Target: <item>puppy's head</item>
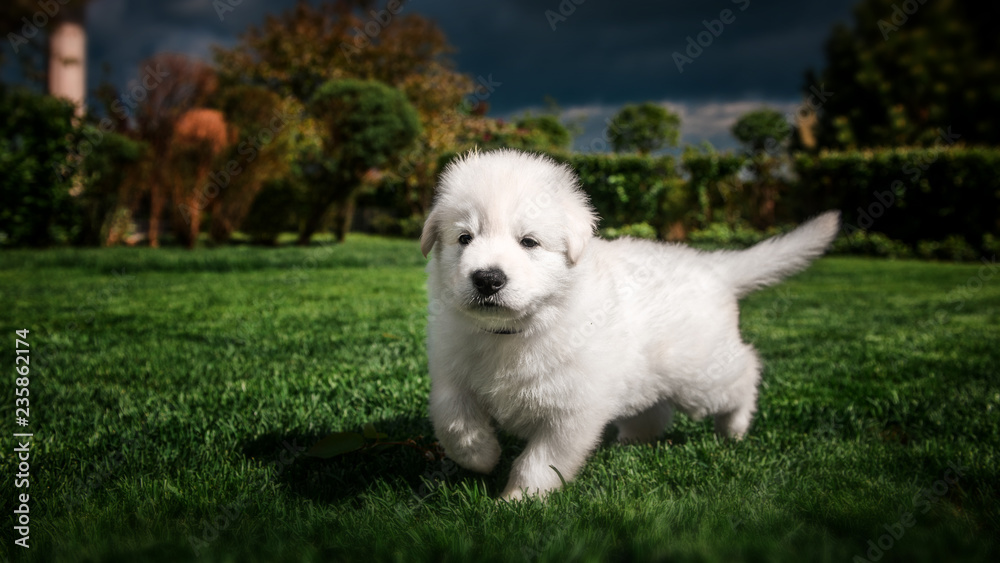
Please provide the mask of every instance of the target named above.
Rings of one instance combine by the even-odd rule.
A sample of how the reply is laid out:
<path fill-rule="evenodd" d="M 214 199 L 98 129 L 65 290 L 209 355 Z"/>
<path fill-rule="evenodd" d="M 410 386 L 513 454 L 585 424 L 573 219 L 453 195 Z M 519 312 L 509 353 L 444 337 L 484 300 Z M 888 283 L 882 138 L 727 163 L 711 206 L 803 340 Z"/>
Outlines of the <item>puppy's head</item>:
<path fill-rule="evenodd" d="M 484 153 L 472 152 L 453 162 L 442 173 L 436 200 L 424 226 L 420 245 L 425 256 L 434 248 L 433 267 L 439 281 L 439 297 L 445 305 L 461 311 L 473 319 L 482 329 L 494 331 L 522 330 L 535 313 L 561 296 L 570 280 L 571 272 L 593 234 L 596 217 L 572 170 L 545 157 L 509 149 Z"/>

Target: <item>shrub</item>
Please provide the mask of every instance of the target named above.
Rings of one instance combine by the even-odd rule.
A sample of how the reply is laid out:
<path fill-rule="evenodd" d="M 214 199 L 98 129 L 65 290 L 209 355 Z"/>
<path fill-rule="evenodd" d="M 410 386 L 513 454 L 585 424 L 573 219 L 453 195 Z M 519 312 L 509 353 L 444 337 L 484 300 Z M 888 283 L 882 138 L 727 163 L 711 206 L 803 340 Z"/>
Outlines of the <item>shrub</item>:
<path fill-rule="evenodd" d="M 75 238 L 75 242 L 86 245 L 100 245 L 121 237 L 125 232 L 112 233 L 113 230 L 122 230 L 128 226 L 120 223 L 128 221 L 128 212 L 122 197 L 123 187 L 129 180 L 135 164 L 145 155 L 148 148 L 147 144 L 113 132 L 102 132 L 101 142 L 84 160 L 81 166 L 83 189 L 75 201 L 81 215 L 80 228 Z M 93 125 L 85 125 L 84 129 L 93 129 Z M 88 137 L 93 138 L 98 136 L 92 132 Z"/>
<path fill-rule="evenodd" d="M 957 261 L 973 261 L 978 258 L 978 254 L 967 241 L 958 236 L 950 236 L 942 241 L 920 241 L 917 245 L 917 252 L 920 257 L 927 259 L 931 259 Z"/>
<path fill-rule="evenodd" d="M 772 229 L 767 232 L 754 229 L 744 223 L 738 223 L 731 225 L 727 223 L 717 222 L 709 225 L 706 228 L 694 231 L 689 236 L 689 240 L 693 246 L 708 249 L 738 249 L 747 248 L 765 239 L 778 233 L 777 229 Z"/>
<path fill-rule="evenodd" d="M 329 81 L 320 86 L 307 104 L 306 110 L 318 123 L 321 131 L 322 149 L 318 165 L 318 174 L 310 179 L 308 197 L 310 208 L 304 217 L 298 244 L 308 244 L 313 234 L 321 228 L 332 207 L 335 212 L 335 230 L 338 240 L 342 242 L 349 228 L 356 198 L 363 185 L 363 176 L 371 169 L 387 165 L 392 157 L 399 154 L 421 134 L 422 129 L 417 111 L 402 92 L 380 82 L 367 80 L 346 79 Z"/>
<path fill-rule="evenodd" d="M 700 226 L 706 226 L 717 220 L 725 220 L 731 222 L 745 212 L 739 204 L 741 199 L 735 196 L 733 186 L 738 185 L 738 174 L 746 161 L 746 157 L 740 154 L 718 153 L 707 143 L 698 149 L 690 146 L 686 147 L 682 157 L 682 166 L 689 178 L 690 189 L 694 192 L 697 198 L 699 211 L 697 221 Z"/>
<path fill-rule="evenodd" d="M 254 243 L 268 245 L 275 245 L 281 232 L 298 232 L 298 216 L 305 189 L 294 175 L 265 183 L 254 199 L 248 212 L 242 222 L 241 231 L 249 236 Z"/>
<path fill-rule="evenodd" d="M 654 239 L 658 238 L 658 233 L 652 226 L 647 223 L 638 223 L 624 226 L 620 228 L 609 228 L 601 229 L 600 236 L 607 239 L 613 239 L 621 237 L 629 237 L 643 239 Z"/>
<path fill-rule="evenodd" d="M 914 254 L 909 246 L 901 242 L 893 240 L 881 233 L 870 233 L 863 231 L 859 231 L 852 234 L 839 237 L 834 240 L 830 254 L 871 256 L 889 258 L 905 258 L 910 257 Z"/>
<path fill-rule="evenodd" d="M 70 192 L 74 184 L 74 173 L 81 157 L 70 150 L 81 133 L 73 124 L 74 108 L 69 102 L 0 84 L 0 136 L 0 246 L 42 246 L 70 241 L 80 232 L 80 218 Z"/>
<path fill-rule="evenodd" d="M 985 254 L 990 256 L 1000 254 L 1000 238 L 991 233 L 987 233 L 983 236 L 982 249 Z"/>
<path fill-rule="evenodd" d="M 648 157 L 632 155 L 576 154 L 566 157 L 553 157 L 571 166 L 579 176 L 582 187 L 589 196 L 592 204 L 600 215 L 602 228 L 619 228 L 634 224 L 645 223 L 664 235 L 674 222 L 687 222 L 693 219 L 696 206 L 696 196 L 678 176 L 674 159 L 668 156 Z"/>
<path fill-rule="evenodd" d="M 805 216 L 831 207 L 843 210 L 845 229 L 850 233 L 859 230 L 874 230 L 910 245 L 926 240 L 942 241 L 953 235 L 965 240 L 980 242 L 984 233 L 1000 231 L 1000 176 L 996 172 L 1000 167 L 1000 148 L 953 147 L 949 148 L 911 148 L 796 155 L 795 165 L 799 178 L 799 187 L 792 191 L 798 216 Z"/>

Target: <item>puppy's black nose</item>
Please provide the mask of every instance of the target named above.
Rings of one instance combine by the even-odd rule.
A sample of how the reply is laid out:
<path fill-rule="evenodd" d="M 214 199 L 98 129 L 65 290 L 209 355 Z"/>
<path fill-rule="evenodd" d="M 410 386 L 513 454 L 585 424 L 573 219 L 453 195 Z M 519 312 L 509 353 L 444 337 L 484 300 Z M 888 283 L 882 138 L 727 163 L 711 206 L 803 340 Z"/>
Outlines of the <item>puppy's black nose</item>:
<path fill-rule="evenodd" d="M 477 270 L 472 275 L 472 280 L 474 285 L 481 296 L 486 297 L 490 296 L 498 292 L 506 284 L 507 278 L 501 269 L 489 269 Z"/>

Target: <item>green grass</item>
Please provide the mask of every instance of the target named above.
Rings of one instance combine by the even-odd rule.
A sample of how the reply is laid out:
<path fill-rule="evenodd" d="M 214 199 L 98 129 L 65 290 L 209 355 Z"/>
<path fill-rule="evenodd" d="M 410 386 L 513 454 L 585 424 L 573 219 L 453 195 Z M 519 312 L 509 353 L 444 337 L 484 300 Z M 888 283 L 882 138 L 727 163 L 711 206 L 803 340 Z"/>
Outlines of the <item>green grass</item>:
<path fill-rule="evenodd" d="M 423 262 L 416 243 L 354 236 L 344 246 L 312 248 L 133 249 L 18 251 L 0 253 L 3 361 L 13 366 L 14 329 L 31 329 L 31 549 L 13 545 L 13 438 L 6 439 L 0 471 L 5 506 L 0 556 L 33 561 L 164 561 L 501 560 L 852 561 L 891 529 L 904 532 L 880 561 L 996 560 L 1000 530 L 1000 274 L 983 282 L 978 266 L 843 258 L 825 258 L 804 274 L 743 302 L 742 330 L 765 359 L 760 411 L 746 441 L 717 441 L 708 422 L 681 418 L 655 446 L 601 446 L 576 481 L 547 501 L 510 505 L 494 500 L 522 443 L 505 436 L 502 466 L 486 477 L 424 459 L 416 449 L 388 445 L 323 461 L 301 455 L 301 450 L 334 431 L 355 431 L 368 421 L 394 439 L 412 438 L 426 448 L 433 440 L 426 414 L 425 296 Z M 959 479 L 927 497 L 913 496 L 944 478 L 950 463 L 966 466 Z M 15 432 L 11 374 L 1 404 L 6 435 Z M 912 513 L 913 527 L 893 527 L 906 512 Z"/>

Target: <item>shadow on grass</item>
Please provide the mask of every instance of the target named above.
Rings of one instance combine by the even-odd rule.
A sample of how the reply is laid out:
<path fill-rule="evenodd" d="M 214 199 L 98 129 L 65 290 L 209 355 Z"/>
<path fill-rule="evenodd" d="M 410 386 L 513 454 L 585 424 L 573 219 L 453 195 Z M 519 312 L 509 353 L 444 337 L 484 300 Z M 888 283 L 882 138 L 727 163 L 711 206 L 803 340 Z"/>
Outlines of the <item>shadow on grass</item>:
<path fill-rule="evenodd" d="M 372 422 L 378 431 L 387 435 L 382 441 L 391 443 L 375 446 L 325 459 L 310 457 L 305 452 L 330 433 L 338 431 L 361 432 L 361 428 L 335 428 L 324 434 L 268 434 L 243 444 L 242 451 L 247 458 L 271 466 L 275 482 L 287 487 L 291 494 L 322 503 L 335 503 L 347 499 L 355 500 L 383 484 L 419 499 L 441 484 L 455 485 L 467 480 L 482 480 L 491 494 L 497 495 L 513 460 L 522 448 L 515 438 L 500 436 L 504 454 L 497 468 L 488 476 L 461 469 L 448 458 L 441 459 L 432 454 L 437 448 L 429 420 L 420 417 L 402 416 Z M 410 446 L 398 444 L 413 440 Z"/>
<path fill-rule="evenodd" d="M 387 486 L 415 499 L 425 498 L 441 485 L 456 486 L 480 482 L 490 496 L 498 497 L 506 483 L 513 462 L 525 446 L 525 441 L 501 431 L 497 434 L 503 451 L 498 465 L 490 474 L 485 475 L 463 469 L 446 457 L 439 457 L 433 452 L 440 452 L 429 420 L 421 417 L 402 416 L 373 422 L 378 431 L 389 436 L 382 441 L 393 443 L 371 447 L 325 459 L 308 456 L 305 452 L 328 434 L 290 434 L 271 433 L 243 444 L 242 451 L 246 458 L 272 467 L 272 478 L 294 495 L 322 503 L 336 503 L 347 499 L 357 500 L 378 487 Z M 675 445 L 682 445 L 690 439 L 687 431 L 670 430 L 660 440 Z M 613 425 L 607 425 L 598 449 L 616 446 L 617 429 Z M 360 427 L 329 430 L 361 432 Z M 398 444 L 412 439 L 411 446 Z"/>

